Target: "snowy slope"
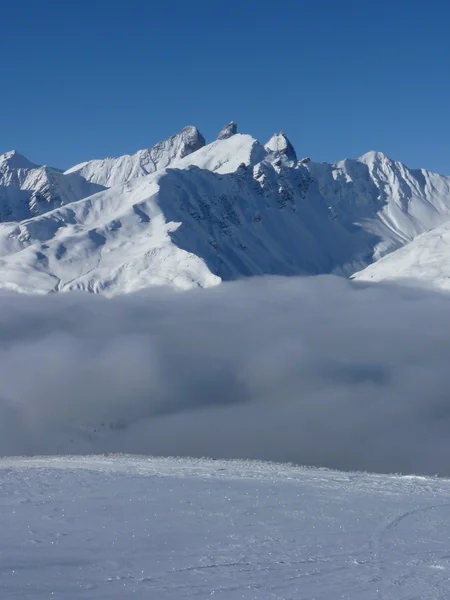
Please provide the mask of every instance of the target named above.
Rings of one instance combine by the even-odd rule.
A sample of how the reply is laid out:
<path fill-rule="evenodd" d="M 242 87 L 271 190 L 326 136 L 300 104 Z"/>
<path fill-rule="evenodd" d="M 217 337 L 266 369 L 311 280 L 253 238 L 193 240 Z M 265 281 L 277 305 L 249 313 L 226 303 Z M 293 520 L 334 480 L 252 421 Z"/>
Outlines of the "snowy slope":
<path fill-rule="evenodd" d="M 15 151 L 0 155 L 0 221 L 20 221 L 36 215 L 40 215 L 48 211 L 91 195 L 105 189 L 98 185 L 87 182 L 84 178 L 76 174 L 66 175 L 54 169 L 44 166 L 39 166 L 32 163 Z"/>
<path fill-rule="evenodd" d="M 0 462 L 1 484 L 0 493 L 0 597 L 7 599 L 121 600 L 125 598 L 169 600 L 204 600 L 217 597 L 229 600 L 329 600 L 337 598 L 365 600 L 444 599 L 448 597 L 450 574 L 448 531 L 450 481 L 430 478 L 384 476 L 295 468 L 267 463 L 143 459 L 120 456 L 105 458 L 4 459 Z"/>
<path fill-rule="evenodd" d="M 173 136 L 150 149 L 142 150 L 132 155 L 125 155 L 118 158 L 108 158 L 101 160 L 93 160 L 77 165 L 66 171 L 67 174 L 74 173 L 80 174 L 88 181 L 107 187 L 122 184 L 134 178 L 144 176 L 166 167 L 175 161 L 191 154 L 205 145 L 205 139 L 195 127 L 186 127 L 178 134 Z"/>
<path fill-rule="evenodd" d="M 417 235 L 436 227 L 450 218 L 450 179 L 424 170 L 411 170 L 379 153 L 371 152 L 356 160 L 345 160 L 335 164 L 315 163 L 307 159 L 296 161 L 295 151 L 284 133 L 277 134 L 264 147 L 250 136 L 229 132 L 221 139 L 191 152 L 183 158 L 176 158 L 178 150 L 183 146 L 178 135 L 160 155 L 162 165 L 170 161 L 170 167 L 145 176 L 139 162 L 115 163 L 116 168 L 99 168 L 104 184 L 131 177 L 130 181 L 38 217 L 0 227 L 0 286 L 24 292 L 44 292 L 76 289 L 115 294 L 163 284 L 184 288 L 213 286 L 221 281 L 262 274 L 287 275 L 333 273 L 348 276 L 413 240 Z M 189 138 L 198 141 L 198 135 L 187 128 Z"/>
<path fill-rule="evenodd" d="M 442 289 L 450 289 L 450 222 L 446 222 L 444 225 L 418 236 L 415 240 L 354 275 L 355 279 L 365 281 L 402 280 L 409 280 Z"/>

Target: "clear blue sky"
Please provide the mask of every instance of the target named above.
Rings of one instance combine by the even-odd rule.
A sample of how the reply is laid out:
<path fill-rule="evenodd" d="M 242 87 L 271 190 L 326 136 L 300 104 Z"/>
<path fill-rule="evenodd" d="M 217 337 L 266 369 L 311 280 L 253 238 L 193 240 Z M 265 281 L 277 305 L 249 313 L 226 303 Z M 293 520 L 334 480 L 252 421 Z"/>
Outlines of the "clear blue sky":
<path fill-rule="evenodd" d="M 286 131 L 299 155 L 330 161 L 357 156 L 374 148 L 413 167 L 422 167 L 450 174 L 450 4 L 445 0 L 288 0 L 273 2 L 246 0 L 173 0 L 169 2 L 146 0 L 16 0 L 2 3 L 0 25 L 0 153 L 15 148 L 36 162 L 66 167 L 83 160 L 119 155 L 152 145 L 189 124 L 195 124 L 210 141 L 227 121 L 236 120 L 241 132 L 249 132 L 262 141 L 281 128 Z"/>

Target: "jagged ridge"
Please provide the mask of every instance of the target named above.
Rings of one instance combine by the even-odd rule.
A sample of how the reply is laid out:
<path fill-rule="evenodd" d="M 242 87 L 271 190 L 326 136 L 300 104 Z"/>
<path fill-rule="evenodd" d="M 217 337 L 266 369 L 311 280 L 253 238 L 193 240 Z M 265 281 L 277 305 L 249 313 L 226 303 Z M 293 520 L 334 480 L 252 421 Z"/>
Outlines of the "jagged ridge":
<path fill-rule="evenodd" d="M 17 152 L 11 151 L 0 156 L 0 221 L 20 221 L 49 211 L 66 204 L 73 202 L 101 191 L 104 187 L 88 182 L 77 174 L 64 174 L 58 170 L 45 166 L 36 165 Z"/>
<path fill-rule="evenodd" d="M 106 187 L 110 187 L 121 184 L 138 177 L 142 177 L 167 167 L 173 162 L 191 154 L 205 145 L 205 139 L 195 127 L 190 126 L 183 129 L 179 134 L 175 135 L 164 141 L 157 144 L 151 149 L 142 150 L 133 155 L 125 155 L 118 158 L 108 158 L 101 160 L 95 160 L 86 162 L 71 168 L 65 173 L 77 173 L 81 175 L 87 180 Z"/>
<path fill-rule="evenodd" d="M 201 135 L 193 128 L 186 128 L 183 133 L 145 153 L 161 157 L 170 166 L 145 176 L 140 169 L 116 169 L 115 177 L 133 177 L 110 189 L 34 218 L 4 225 L 0 230 L 0 285 L 20 291 L 43 292 L 78 289 L 111 294 L 131 291 L 152 285 L 168 284 L 183 287 L 216 285 L 222 280 L 267 273 L 284 275 L 330 273 L 349 275 L 411 241 L 418 235 L 450 219 L 450 178 L 423 171 L 411 170 L 381 154 L 371 152 L 355 160 L 345 160 L 335 164 L 315 163 L 307 159 L 298 161 L 293 147 L 284 133 L 277 134 L 264 146 L 250 136 L 234 133 L 205 146 Z M 73 169 L 60 177 L 80 176 Z M 140 165 L 138 152 L 133 164 Z"/>

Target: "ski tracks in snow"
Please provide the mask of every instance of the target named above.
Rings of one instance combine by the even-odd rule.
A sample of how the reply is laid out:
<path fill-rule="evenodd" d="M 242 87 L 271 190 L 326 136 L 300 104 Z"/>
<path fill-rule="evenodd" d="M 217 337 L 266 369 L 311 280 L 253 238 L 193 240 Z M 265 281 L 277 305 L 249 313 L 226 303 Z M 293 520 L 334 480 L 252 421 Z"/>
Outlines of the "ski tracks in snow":
<path fill-rule="evenodd" d="M 420 506 L 401 512 L 395 517 L 383 523 L 370 538 L 370 551 L 376 573 L 373 581 L 377 586 L 377 598 L 399 598 L 412 600 L 426 598 L 448 598 L 450 593 L 450 529 L 447 543 L 443 540 L 435 540 L 436 528 L 440 525 L 444 533 L 448 526 L 450 515 L 450 503 L 436 503 L 425 506 Z M 425 578 L 432 595 L 424 596 L 424 592 L 418 593 Z M 414 546 L 430 547 L 420 553 L 414 550 Z M 395 587 L 405 591 L 400 597 L 394 591 Z"/>
<path fill-rule="evenodd" d="M 27 600 L 50 598 L 69 600 L 122 600 L 129 597 L 139 600 L 203 600 L 214 598 L 230 600 L 437 600 L 450 597 L 449 481 L 444 480 L 344 473 L 272 464 L 117 457 L 73 458 L 0 460 L 0 597 Z"/>

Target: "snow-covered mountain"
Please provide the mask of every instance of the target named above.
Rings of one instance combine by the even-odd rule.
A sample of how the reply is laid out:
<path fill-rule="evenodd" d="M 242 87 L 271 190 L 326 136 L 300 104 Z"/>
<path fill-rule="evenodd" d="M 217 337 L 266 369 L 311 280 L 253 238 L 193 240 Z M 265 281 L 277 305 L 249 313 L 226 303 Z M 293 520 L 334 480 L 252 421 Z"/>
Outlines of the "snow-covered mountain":
<path fill-rule="evenodd" d="M 250 136 L 236 135 L 222 141 L 218 141 L 179 161 L 177 170 L 163 170 L 149 176 L 136 179 L 58 210 L 48 213 L 40 218 L 0 225 L 0 286 L 27 292 L 43 292 L 74 289 L 111 292 L 130 291 L 156 284 L 171 284 L 184 288 L 198 285 L 204 287 L 220 283 L 220 278 L 211 271 L 201 253 L 211 251 L 213 256 L 217 257 L 217 251 L 211 244 L 226 224 L 220 210 L 217 215 L 207 214 L 209 202 L 217 201 L 216 184 L 226 195 L 230 178 L 235 182 L 234 191 L 240 180 L 239 164 L 248 165 L 265 157 L 265 150 Z M 184 220 L 186 225 L 176 238 L 175 233 Z M 211 220 L 209 233 L 206 218 Z"/>
<path fill-rule="evenodd" d="M 125 155 L 118 158 L 108 158 L 101 160 L 93 160 L 79 164 L 67 170 L 65 174 L 77 173 L 83 176 L 86 180 L 106 187 L 110 187 L 124 183 L 134 178 L 141 177 L 167 167 L 175 161 L 185 157 L 206 145 L 203 137 L 195 127 L 190 126 L 185 128 L 178 134 L 173 136 L 168 139 L 157 144 L 152 148 L 139 151 L 133 155 Z"/>
<path fill-rule="evenodd" d="M 78 289 L 114 294 L 164 284 L 184 287 L 217 285 L 220 281 L 261 274 L 281 274 L 285 275 L 335 273 L 348 276 L 413 240 L 417 236 L 450 220 L 450 178 L 420 170 L 412 170 L 380 153 L 370 152 L 355 160 L 346 160 L 333 164 L 315 163 L 308 159 L 298 160 L 294 149 L 284 133 L 275 134 L 264 147 L 251 136 L 236 133 L 236 123 L 230 123 L 220 132 L 218 140 L 206 146 L 197 129 L 190 127 L 152 149 L 132 156 L 87 163 L 70 170 L 60 177 L 81 176 L 111 188 L 19 223 L 7 223 L 0 226 L 0 286 L 26 292 L 43 292 Z"/>
<path fill-rule="evenodd" d="M 32 163 L 18 153 L 13 151 L 0 155 L 0 221 L 20 221 L 46 212 L 96 193 L 104 189 L 102 186 L 88 182 L 82 177 L 77 174 L 70 174 L 66 175 L 59 171 L 46 166 L 40 166 Z"/>

